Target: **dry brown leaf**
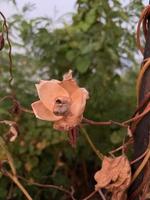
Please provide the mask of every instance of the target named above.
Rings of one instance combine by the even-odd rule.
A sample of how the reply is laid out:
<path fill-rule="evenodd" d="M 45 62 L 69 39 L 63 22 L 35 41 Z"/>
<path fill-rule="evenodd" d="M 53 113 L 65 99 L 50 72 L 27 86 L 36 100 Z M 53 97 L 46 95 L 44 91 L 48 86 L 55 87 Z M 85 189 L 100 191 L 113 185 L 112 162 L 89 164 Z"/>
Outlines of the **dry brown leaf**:
<path fill-rule="evenodd" d="M 131 170 L 129 162 L 126 156 L 123 155 L 115 158 L 104 157 L 101 170 L 97 171 L 94 177 L 97 183 L 95 186 L 95 190 L 99 190 L 101 188 L 105 188 L 109 191 L 112 192 L 112 200 L 125 200 L 126 198 L 125 192 L 127 188 L 128 188 L 131 181 Z"/>
<path fill-rule="evenodd" d="M 14 121 L 3 120 L 3 121 L 0 122 L 0 123 L 5 124 L 9 126 L 9 130 L 6 136 L 7 140 L 11 142 L 14 142 L 18 135 L 19 131 L 17 123 Z"/>

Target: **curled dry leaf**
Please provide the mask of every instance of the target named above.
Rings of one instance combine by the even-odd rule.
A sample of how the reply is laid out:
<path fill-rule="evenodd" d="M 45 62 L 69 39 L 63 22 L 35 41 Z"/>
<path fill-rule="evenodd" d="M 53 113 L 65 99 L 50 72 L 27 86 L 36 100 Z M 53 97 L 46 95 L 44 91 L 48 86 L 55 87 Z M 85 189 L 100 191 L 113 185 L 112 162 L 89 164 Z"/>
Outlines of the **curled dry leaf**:
<path fill-rule="evenodd" d="M 86 103 L 86 101 L 88 98 L 88 93 L 86 89 L 84 88 L 80 88 L 77 84 L 77 83 L 72 77 L 72 72 L 71 70 L 66 74 L 65 74 L 62 81 L 54 80 L 47 81 L 43 80 L 38 84 L 36 84 L 36 86 L 38 94 L 40 100 L 35 102 L 31 105 L 33 110 L 36 117 L 40 119 L 54 122 L 53 127 L 57 130 L 64 131 L 68 131 L 74 128 L 81 122 Z"/>
<path fill-rule="evenodd" d="M 112 192 L 112 200 L 124 200 L 126 199 L 126 195 L 125 192 L 129 186 L 129 185 L 131 181 L 131 170 L 129 162 L 126 156 L 122 155 L 123 156 L 115 157 L 117 158 L 104 157 L 101 170 L 97 171 L 94 177 L 97 183 L 95 186 L 95 190 L 98 190 L 102 188 L 106 188 L 108 191 Z"/>
<path fill-rule="evenodd" d="M 18 127 L 16 123 L 13 123 L 10 127 L 9 131 L 7 135 L 8 140 L 11 142 L 15 141 L 16 137 L 17 138 L 19 130 L 18 131 Z"/>
<path fill-rule="evenodd" d="M 6 136 L 8 141 L 12 142 L 15 141 L 16 137 L 17 138 L 19 131 L 17 123 L 13 121 L 4 120 L 0 122 L 9 126 L 9 130 Z"/>

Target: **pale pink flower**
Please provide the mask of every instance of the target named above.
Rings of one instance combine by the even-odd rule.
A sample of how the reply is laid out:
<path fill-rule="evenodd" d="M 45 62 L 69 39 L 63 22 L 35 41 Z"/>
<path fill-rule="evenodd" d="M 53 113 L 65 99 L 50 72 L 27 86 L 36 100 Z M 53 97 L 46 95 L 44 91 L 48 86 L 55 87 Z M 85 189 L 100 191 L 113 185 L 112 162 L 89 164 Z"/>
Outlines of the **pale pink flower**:
<path fill-rule="evenodd" d="M 36 86 L 38 94 L 40 100 L 35 102 L 31 105 L 34 113 L 37 118 L 48 121 L 54 122 L 53 127 L 58 130 L 65 131 L 69 131 L 79 125 L 83 117 L 83 113 L 85 108 L 86 102 L 88 98 L 88 93 L 86 89 L 84 88 L 80 88 L 77 84 L 77 83 L 72 77 L 72 72 L 71 70 L 66 74 L 65 74 L 62 81 L 54 80 L 47 81 L 43 80 L 38 84 L 36 84 Z"/>

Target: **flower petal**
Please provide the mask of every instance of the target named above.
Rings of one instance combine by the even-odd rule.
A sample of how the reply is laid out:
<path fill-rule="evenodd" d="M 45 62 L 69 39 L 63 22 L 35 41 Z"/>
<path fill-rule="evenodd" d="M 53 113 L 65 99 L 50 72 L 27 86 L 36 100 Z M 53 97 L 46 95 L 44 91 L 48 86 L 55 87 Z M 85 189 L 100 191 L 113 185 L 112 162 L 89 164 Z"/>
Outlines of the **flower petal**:
<path fill-rule="evenodd" d="M 64 73 L 63 80 L 60 84 L 63 88 L 67 90 L 70 95 L 72 95 L 78 88 L 79 90 L 79 87 L 76 82 L 76 80 L 72 78 L 72 72 L 70 69 L 69 72 L 65 74 Z"/>
<path fill-rule="evenodd" d="M 64 80 L 60 83 L 60 87 L 61 86 L 65 89 L 66 89 L 70 96 L 71 95 L 78 89 L 79 89 L 79 87 L 74 79 L 69 79 L 71 80 Z"/>
<path fill-rule="evenodd" d="M 56 83 L 60 83 L 61 81 L 54 79 L 49 80 L 51 81 L 47 80 L 40 80 L 40 84 L 46 83 L 52 81 L 50 82 Z"/>
<path fill-rule="evenodd" d="M 34 113 L 36 117 L 43 120 L 52 121 L 56 121 L 61 119 L 62 117 L 63 116 L 58 116 L 54 115 L 51 111 L 46 108 L 41 101 L 37 101 L 31 104 L 31 105 Z"/>
<path fill-rule="evenodd" d="M 71 108 L 70 106 L 70 110 L 72 114 L 72 115 L 78 117 L 76 116 L 81 116 L 83 113 L 85 108 L 86 102 L 86 101 L 88 98 L 88 93 L 86 89 L 84 88 L 80 88 L 74 92 L 71 97 L 72 101 Z"/>
<path fill-rule="evenodd" d="M 38 93 L 40 99 L 45 106 L 52 112 L 53 112 L 53 110 L 55 102 L 56 99 L 61 96 L 62 97 L 68 97 L 69 99 L 69 95 L 67 91 L 56 82 L 56 80 L 50 80 L 52 81 L 41 82 L 40 84 L 36 84 L 36 86 Z"/>

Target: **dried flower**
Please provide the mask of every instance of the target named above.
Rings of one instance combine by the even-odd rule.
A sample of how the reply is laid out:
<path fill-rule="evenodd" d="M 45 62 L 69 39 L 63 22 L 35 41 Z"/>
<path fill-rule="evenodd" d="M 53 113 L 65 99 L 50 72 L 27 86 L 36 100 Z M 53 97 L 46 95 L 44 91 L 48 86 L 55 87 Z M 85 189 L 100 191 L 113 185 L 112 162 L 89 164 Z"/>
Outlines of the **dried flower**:
<path fill-rule="evenodd" d="M 111 192 L 112 192 L 112 200 L 118 200 L 122 199 L 122 200 L 126 199 L 126 195 L 125 192 L 127 188 L 128 188 L 131 181 L 131 170 L 129 162 L 125 155 L 124 157 L 124 155 L 114 158 L 106 157 L 105 156 L 102 164 L 102 169 L 96 172 L 95 176 L 94 177 L 97 183 L 95 186 L 95 190 L 99 190 L 101 188 L 105 188 Z"/>
<path fill-rule="evenodd" d="M 33 110 L 36 117 L 40 119 L 54 122 L 54 126 L 53 127 L 58 130 L 64 131 L 68 131 L 72 129 L 78 125 L 81 121 L 83 116 L 84 108 L 85 110 L 86 101 L 88 98 L 88 93 L 86 89 L 84 88 L 80 88 L 72 77 L 72 72 L 71 70 L 66 74 L 65 74 L 62 81 L 54 80 L 46 81 L 42 81 L 38 84 L 36 84 L 37 91 L 39 96 L 40 100 L 35 102 L 31 105 Z"/>

